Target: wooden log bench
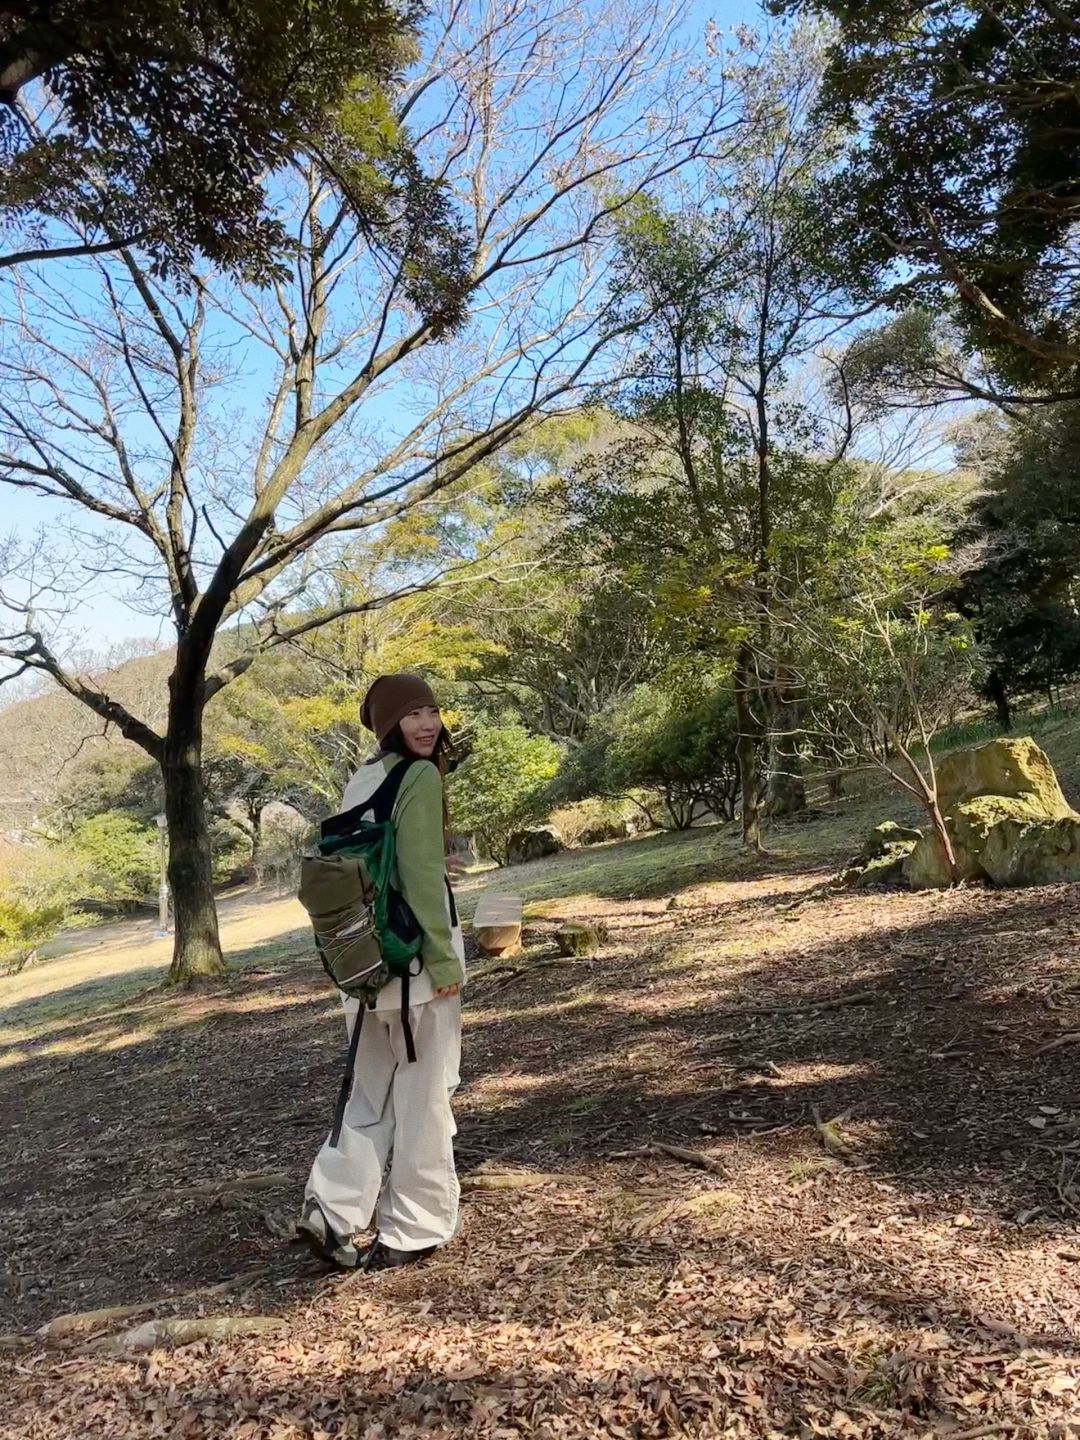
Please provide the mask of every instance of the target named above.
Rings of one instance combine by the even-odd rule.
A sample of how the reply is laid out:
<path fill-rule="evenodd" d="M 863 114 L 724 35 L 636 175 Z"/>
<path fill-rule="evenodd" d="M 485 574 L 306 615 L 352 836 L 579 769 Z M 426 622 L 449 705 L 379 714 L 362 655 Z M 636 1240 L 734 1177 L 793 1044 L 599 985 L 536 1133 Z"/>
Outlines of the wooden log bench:
<path fill-rule="evenodd" d="M 488 955 L 502 955 L 517 951 L 521 945 L 522 917 L 523 902 L 521 896 L 506 894 L 492 894 L 483 896 L 478 905 L 473 920 L 473 933 L 480 951 Z"/>

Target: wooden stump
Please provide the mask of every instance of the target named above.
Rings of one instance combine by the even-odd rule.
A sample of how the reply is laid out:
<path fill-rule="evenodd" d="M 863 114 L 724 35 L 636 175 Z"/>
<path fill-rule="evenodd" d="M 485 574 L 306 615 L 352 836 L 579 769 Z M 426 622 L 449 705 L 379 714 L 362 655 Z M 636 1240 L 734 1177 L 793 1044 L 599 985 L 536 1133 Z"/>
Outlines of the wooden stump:
<path fill-rule="evenodd" d="M 501 894 L 494 894 L 483 897 L 479 903 L 473 919 L 473 933 L 479 948 L 487 955 L 502 955 L 520 948 L 522 924 L 522 900 L 520 896 Z"/>
<path fill-rule="evenodd" d="M 567 921 L 560 926 L 555 935 L 556 944 L 560 954 L 566 957 L 578 957 L 591 955 L 601 948 L 608 938 L 607 928 L 602 924 Z"/>

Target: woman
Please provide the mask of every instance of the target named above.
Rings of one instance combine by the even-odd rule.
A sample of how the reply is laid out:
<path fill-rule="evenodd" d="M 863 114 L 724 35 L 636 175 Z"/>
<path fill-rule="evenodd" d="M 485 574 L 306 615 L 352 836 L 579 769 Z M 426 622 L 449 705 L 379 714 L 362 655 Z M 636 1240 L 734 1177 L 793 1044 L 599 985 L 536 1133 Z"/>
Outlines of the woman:
<path fill-rule="evenodd" d="M 459 1188 L 454 1166 L 451 1098 L 458 1083 L 460 1048 L 460 988 L 464 980 L 464 949 L 446 873 L 443 773 L 449 742 L 436 699 L 426 681 L 408 673 L 377 678 L 362 704 L 361 721 L 378 739 L 380 749 L 349 781 L 342 799 L 342 812 L 369 802 L 395 766 L 410 759 L 392 814 L 396 834 L 399 887 L 423 931 L 421 972 L 410 979 L 409 1012 L 417 1059 L 408 1062 L 401 1011 L 401 980 L 394 979 L 379 992 L 374 1011 L 367 1013 L 359 1039 L 353 1087 L 336 1147 L 326 1142 L 313 1162 L 299 1232 L 318 1256 L 344 1269 L 384 1270 L 421 1260 L 451 1239 L 456 1230 Z M 375 1218 L 377 1236 L 365 1251 L 353 1239 Z M 348 997 L 344 1001 L 350 1036 L 358 1017 L 359 1001 Z"/>

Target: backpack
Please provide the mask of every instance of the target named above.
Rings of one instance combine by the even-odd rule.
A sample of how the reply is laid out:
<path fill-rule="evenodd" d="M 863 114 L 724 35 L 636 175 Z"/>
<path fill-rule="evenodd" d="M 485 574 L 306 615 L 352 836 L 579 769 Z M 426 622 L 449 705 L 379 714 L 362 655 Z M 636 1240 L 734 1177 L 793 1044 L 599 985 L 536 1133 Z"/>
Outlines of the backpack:
<path fill-rule="evenodd" d="M 416 1054 L 409 1014 L 409 979 L 420 971 L 421 928 L 394 882 L 396 863 L 396 837 L 392 815 L 402 783 L 414 760 L 406 758 L 396 764 L 370 799 L 321 823 L 318 842 L 301 860 L 299 899 L 311 919 L 317 953 L 330 979 L 343 993 L 361 1001 L 350 1039 L 330 1140 L 331 1146 L 336 1147 L 352 1085 L 354 1065 L 365 1009 L 374 1009 L 378 993 L 395 977 L 401 980 L 403 1029 L 408 1062 L 415 1062 Z"/>

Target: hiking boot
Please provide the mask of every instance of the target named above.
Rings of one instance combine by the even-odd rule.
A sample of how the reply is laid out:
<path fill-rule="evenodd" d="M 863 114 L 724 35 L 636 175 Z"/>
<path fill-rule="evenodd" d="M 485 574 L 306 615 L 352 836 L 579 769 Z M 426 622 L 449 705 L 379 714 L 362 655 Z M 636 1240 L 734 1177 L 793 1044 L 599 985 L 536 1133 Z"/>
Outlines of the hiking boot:
<path fill-rule="evenodd" d="M 418 1262 L 432 1255 L 438 1247 L 434 1246 L 409 1251 L 397 1249 L 388 1245 L 376 1238 L 364 1255 L 361 1262 L 361 1269 L 371 1272 L 397 1268 Z"/>
<path fill-rule="evenodd" d="M 361 1264 L 363 1257 L 351 1238 L 343 1238 L 336 1235 L 319 1203 L 314 1197 L 310 1197 L 305 1203 L 301 1218 L 296 1227 L 299 1238 L 305 1243 L 317 1259 L 344 1270 L 356 1270 Z"/>

